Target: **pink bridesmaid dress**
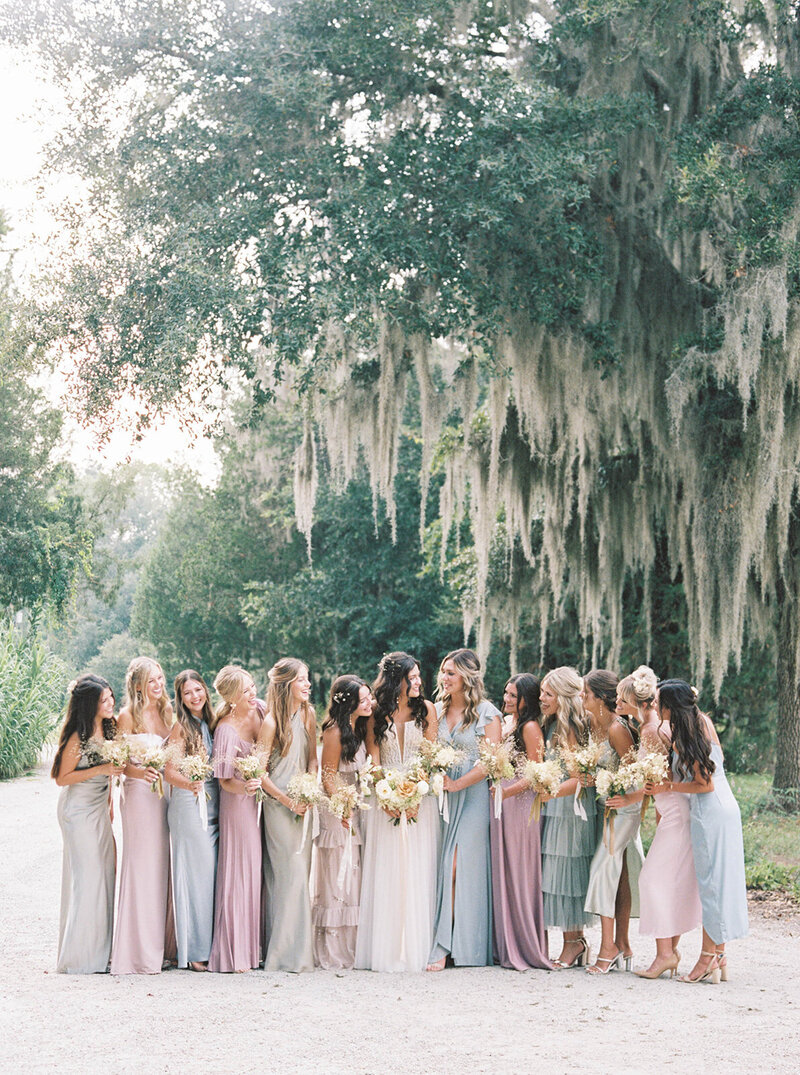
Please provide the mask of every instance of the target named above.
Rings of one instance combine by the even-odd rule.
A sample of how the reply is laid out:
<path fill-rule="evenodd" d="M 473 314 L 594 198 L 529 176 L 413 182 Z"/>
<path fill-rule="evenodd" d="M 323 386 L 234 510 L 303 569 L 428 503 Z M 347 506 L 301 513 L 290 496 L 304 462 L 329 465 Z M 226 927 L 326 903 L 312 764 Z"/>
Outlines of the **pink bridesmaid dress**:
<path fill-rule="evenodd" d="M 123 841 L 119 896 L 110 969 L 111 974 L 155 974 L 161 971 L 165 959 L 175 958 L 176 950 L 170 891 L 170 848 L 167 818 L 168 796 L 160 798 L 143 779 L 124 777 L 121 796 L 121 810 Z"/>

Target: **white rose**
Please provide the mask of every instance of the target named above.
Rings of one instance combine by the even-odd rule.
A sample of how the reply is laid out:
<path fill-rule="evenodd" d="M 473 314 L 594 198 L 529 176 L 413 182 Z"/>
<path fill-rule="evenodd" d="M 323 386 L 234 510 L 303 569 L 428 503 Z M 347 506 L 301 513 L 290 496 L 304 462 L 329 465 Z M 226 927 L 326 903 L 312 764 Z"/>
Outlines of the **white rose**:
<path fill-rule="evenodd" d="M 438 773 L 433 775 L 431 782 L 433 793 L 438 796 L 444 791 L 444 777 L 442 773 Z"/>
<path fill-rule="evenodd" d="M 420 795 L 425 795 L 429 792 L 430 788 L 428 782 L 424 780 L 418 781 L 417 789 Z"/>
<path fill-rule="evenodd" d="M 388 780 L 382 778 L 375 786 L 375 790 L 377 797 L 384 800 L 388 799 L 391 794 L 392 790 Z"/>

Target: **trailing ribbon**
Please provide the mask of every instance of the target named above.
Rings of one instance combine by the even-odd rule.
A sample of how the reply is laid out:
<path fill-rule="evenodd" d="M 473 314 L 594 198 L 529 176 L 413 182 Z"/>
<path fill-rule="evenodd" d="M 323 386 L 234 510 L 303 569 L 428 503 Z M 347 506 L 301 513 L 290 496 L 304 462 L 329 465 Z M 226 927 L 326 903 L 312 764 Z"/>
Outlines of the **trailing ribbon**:
<path fill-rule="evenodd" d="M 352 845 L 353 838 L 352 827 L 348 827 L 346 838 L 346 845 L 342 855 L 336 883 L 338 889 L 343 890 L 346 872 L 351 869 L 353 864 Z"/>
<path fill-rule="evenodd" d="M 494 784 L 494 818 L 498 820 L 502 817 L 503 796 L 501 783 Z"/>
<path fill-rule="evenodd" d="M 573 803 L 574 810 L 574 814 L 584 821 L 588 821 L 586 811 L 582 802 L 582 794 L 583 788 L 580 782 L 576 787 Z"/>
<path fill-rule="evenodd" d="M 450 818 L 449 805 L 449 793 L 443 791 L 440 796 L 441 815 L 444 823 L 449 823 Z"/>
<path fill-rule="evenodd" d="M 642 801 L 642 805 L 640 819 L 643 823 L 647 810 L 650 796 L 644 793 Z"/>
<path fill-rule="evenodd" d="M 540 816 L 542 801 L 540 792 L 535 792 L 528 821 L 529 825 L 532 819 L 537 822 L 540 820 Z"/>
<path fill-rule="evenodd" d="M 204 831 L 207 831 L 208 825 L 207 798 L 207 794 L 205 788 L 205 782 L 203 782 L 201 787 L 196 796 L 201 825 Z"/>
<path fill-rule="evenodd" d="M 614 834 L 616 810 L 605 807 L 604 812 L 603 841 L 608 849 L 610 857 L 614 855 Z M 608 832 L 608 840 L 605 838 Z"/>
<path fill-rule="evenodd" d="M 320 829 L 318 808 L 314 806 L 306 810 L 303 816 L 303 828 L 302 839 L 300 847 L 296 854 L 301 854 L 304 850 L 307 840 L 310 824 L 313 819 L 313 825 L 311 828 L 312 840 L 316 838 L 319 834 Z"/>

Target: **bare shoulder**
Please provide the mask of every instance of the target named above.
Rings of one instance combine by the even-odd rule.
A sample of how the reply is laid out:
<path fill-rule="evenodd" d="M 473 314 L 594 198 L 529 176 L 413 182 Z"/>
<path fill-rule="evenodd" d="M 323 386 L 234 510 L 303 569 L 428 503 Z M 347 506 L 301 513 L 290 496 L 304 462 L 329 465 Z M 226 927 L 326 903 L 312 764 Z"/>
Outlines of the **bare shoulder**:
<path fill-rule="evenodd" d="M 133 726 L 132 719 L 132 715 L 129 707 L 125 706 L 120 711 L 117 720 L 117 724 L 118 732 L 124 734 L 131 732 Z"/>
<path fill-rule="evenodd" d="M 322 733 L 322 738 L 323 744 L 334 746 L 335 745 L 340 745 L 341 741 L 341 734 L 339 726 L 333 722 L 325 728 Z"/>

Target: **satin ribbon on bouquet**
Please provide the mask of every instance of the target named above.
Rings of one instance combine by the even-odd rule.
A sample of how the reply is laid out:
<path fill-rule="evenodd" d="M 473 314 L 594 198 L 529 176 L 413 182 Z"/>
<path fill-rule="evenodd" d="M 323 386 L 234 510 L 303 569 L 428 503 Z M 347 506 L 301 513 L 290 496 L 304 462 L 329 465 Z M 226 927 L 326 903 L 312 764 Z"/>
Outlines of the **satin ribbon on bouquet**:
<path fill-rule="evenodd" d="M 503 801 L 502 784 L 499 782 L 493 785 L 494 791 L 494 816 L 498 821 L 502 815 Z"/>
<path fill-rule="evenodd" d="M 353 867 L 353 858 L 352 845 L 353 839 L 352 824 L 348 824 L 346 839 L 346 848 L 342 855 L 336 883 L 339 890 L 343 890 L 346 873 Z"/>
<path fill-rule="evenodd" d="M 582 801 L 583 785 L 579 782 L 576 788 L 573 802 L 574 814 L 584 821 L 588 820 L 585 808 Z"/>
<path fill-rule="evenodd" d="M 449 823 L 450 818 L 449 807 L 449 794 L 443 790 L 438 794 L 438 799 L 440 814 L 444 823 Z"/>
<path fill-rule="evenodd" d="M 203 781 L 199 790 L 196 795 L 200 820 L 203 830 L 207 832 L 208 826 L 207 795 L 205 787 L 205 781 Z"/>
<path fill-rule="evenodd" d="M 605 807 L 604 812 L 604 822 L 603 841 L 606 845 L 608 849 L 609 855 L 613 856 L 614 852 L 614 833 L 616 810 Z M 608 831 L 608 841 L 606 841 L 606 827 Z"/>
<path fill-rule="evenodd" d="M 319 814 L 317 806 L 313 806 L 307 809 L 303 817 L 303 828 L 302 839 L 300 847 L 296 854 L 302 854 L 306 845 L 309 829 L 311 826 L 311 834 L 312 840 L 317 838 L 320 831 Z M 310 824 L 313 818 L 313 825 Z"/>

